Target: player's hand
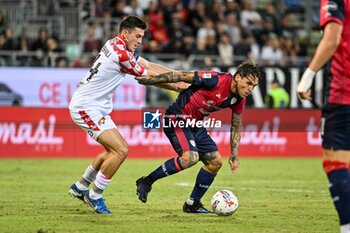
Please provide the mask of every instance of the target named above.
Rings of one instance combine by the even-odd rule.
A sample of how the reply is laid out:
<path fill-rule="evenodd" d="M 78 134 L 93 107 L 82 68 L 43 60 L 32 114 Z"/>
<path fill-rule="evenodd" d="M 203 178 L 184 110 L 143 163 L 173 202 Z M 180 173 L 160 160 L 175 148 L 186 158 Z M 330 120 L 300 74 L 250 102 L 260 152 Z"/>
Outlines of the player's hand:
<path fill-rule="evenodd" d="M 230 156 L 229 161 L 229 165 L 230 163 L 232 173 L 237 174 L 239 171 L 239 167 L 240 163 L 238 157 L 236 156 Z"/>
<path fill-rule="evenodd" d="M 297 87 L 297 93 L 300 100 L 304 100 L 305 99 L 310 100 L 311 98 L 311 88 L 315 74 L 317 74 L 312 69 L 308 68 L 307 68 L 303 74 L 301 79 Z"/>
<path fill-rule="evenodd" d="M 147 77 L 136 77 L 134 78 L 139 84 L 148 85 L 150 84 L 147 82 Z"/>
<path fill-rule="evenodd" d="M 311 89 L 310 89 L 305 92 L 297 92 L 298 96 L 300 100 L 311 100 L 312 98 L 311 96 L 312 92 L 311 94 Z"/>

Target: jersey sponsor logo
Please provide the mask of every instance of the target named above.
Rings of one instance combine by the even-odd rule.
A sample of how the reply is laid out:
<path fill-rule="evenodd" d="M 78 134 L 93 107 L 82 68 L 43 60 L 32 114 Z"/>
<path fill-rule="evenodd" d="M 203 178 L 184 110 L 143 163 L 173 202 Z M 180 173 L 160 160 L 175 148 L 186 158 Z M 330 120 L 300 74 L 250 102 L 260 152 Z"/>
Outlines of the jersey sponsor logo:
<path fill-rule="evenodd" d="M 161 112 L 160 114 L 159 110 L 158 108 L 156 112 L 144 112 L 143 117 L 143 128 L 146 129 L 159 129 L 160 127 L 160 120 Z"/>
<path fill-rule="evenodd" d="M 204 73 L 203 75 L 202 73 L 202 78 L 205 79 L 210 79 L 212 77 L 211 73 Z"/>
<path fill-rule="evenodd" d="M 203 101 L 202 104 L 210 108 L 214 106 L 215 105 L 215 101 L 211 100 L 206 100 L 208 101 Z"/>

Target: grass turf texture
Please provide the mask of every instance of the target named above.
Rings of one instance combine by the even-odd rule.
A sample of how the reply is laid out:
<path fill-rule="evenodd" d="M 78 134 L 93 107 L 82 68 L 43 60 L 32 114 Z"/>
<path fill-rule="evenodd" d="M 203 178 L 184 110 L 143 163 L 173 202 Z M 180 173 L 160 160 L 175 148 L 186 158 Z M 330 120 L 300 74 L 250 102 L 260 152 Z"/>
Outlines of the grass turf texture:
<path fill-rule="evenodd" d="M 241 159 L 240 173 L 236 175 L 231 174 L 225 157 L 225 163 L 213 184 L 202 200 L 204 206 L 209 207 L 211 196 L 218 190 L 224 188 L 231 190 L 237 195 L 240 205 L 236 213 L 228 217 L 220 217 L 214 214 L 206 215 L 186 214 L 182 212 L 182 205 L 191 193 L 193 184 L 200 165 L 161 180 L 154 184 L 147 203 L 141 203 L 135 194 L 135 180 L 141 176 L 146 174 L 161 164 L 164 160 L 127 160 L 122 166 L 105 192 L 104 197 L 113 214 L 108 216 L 95 214 L 92 209 L 77 199 L 70 198 L 67 192 L 70 185 L 79 178 L 91 160 L 81 159 L 0 160 L 0 175 L 1 179 L 0 200 L 0 232 L 126 232 L 153 232 L 211 232 L 265 233 L 298 232 L 338 232 L 337 214 L 329 197 L 327 178 L 321 169 L 321 159 Z"/>

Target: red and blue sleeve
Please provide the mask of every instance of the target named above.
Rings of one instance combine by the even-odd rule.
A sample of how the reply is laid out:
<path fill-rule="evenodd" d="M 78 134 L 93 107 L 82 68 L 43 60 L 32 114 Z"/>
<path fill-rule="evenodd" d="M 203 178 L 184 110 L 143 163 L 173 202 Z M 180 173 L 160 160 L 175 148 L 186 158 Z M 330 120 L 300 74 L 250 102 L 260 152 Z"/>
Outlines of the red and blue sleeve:
<path fill-rule="evenodd" d="M 344 0 L 331 0 L 333 1 L 325 0 L 321 0 L 320 9 L 320 27 L 323 28 L 330 22 L 332 21 L 337 23 L 341 25 L 343 25 L 345 20 L 345 5 Z"/>
<path fill-rule="evenodd" d="M 218 73 L 214 71 L 195 71 L 194 80 L 194 81 L 193 85 L 197 86 L 201 88 L 208 89 L 208 90 L 212 89 L 217 86 L 218 80 Z"/>

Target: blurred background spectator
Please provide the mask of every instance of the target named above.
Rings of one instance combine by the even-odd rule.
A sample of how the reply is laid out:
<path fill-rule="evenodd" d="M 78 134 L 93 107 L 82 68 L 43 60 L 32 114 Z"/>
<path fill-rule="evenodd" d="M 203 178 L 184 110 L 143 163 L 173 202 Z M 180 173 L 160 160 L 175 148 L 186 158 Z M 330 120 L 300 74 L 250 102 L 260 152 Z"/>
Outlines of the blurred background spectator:
<path fill-rule="evenodd" d="M 270 84 L 268 93 L 265 97 L 265 106 L 269 108 L 276 108 L 274 109 L 283 108 L 288 108 L 289 106 L 290 98 L 288 92 L 282 87 L 277 79 L 274 79 Z"/>
<path fill-rule="evenodd" d="M 271 32 L 269 35 L 267 40 L 262 48 L 261 53 L 261 59 L 263 64 L 266 65 L 281 65 L 283 60 L 283 56 L 282 51 L 280 47 L 280 42 L 276 35 L 277 34 L 275 34 Z"/>
<path fill-rule="evenodd" d="M 219 54 L 223 65 L 228 67 L 233 65 L 234 63 L 234 59 L 233 54 L 234 56 L 233 48 L 232 44 L 230 42 L 230 38 L 228 34 L 229 33 L 224 32 L 220 34 L 220 41 L 218 45 Z"/>

